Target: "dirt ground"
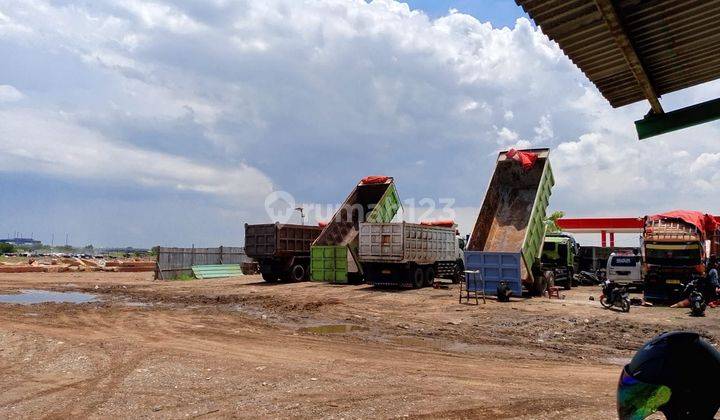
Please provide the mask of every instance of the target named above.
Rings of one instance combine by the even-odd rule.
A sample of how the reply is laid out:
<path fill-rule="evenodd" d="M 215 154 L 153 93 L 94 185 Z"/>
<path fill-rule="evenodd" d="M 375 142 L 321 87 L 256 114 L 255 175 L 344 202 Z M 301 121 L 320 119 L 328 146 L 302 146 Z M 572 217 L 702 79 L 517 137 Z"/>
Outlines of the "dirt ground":
<path fill-rule="evenodd" d="M 264 417 L 327 418 L 612 418 L 615 414 L 614 391 L 621 367 L 644 341 L 660 332 L 677 329 L 695 329 L 714 342 L 720 334 L 720 310 L 709 309 L 705 318 L 690 318 L 686 309 L 635 307 L 627 314 L 603 309 L 588 297 L 598 294 L 598 287 L 583 287 L 567 292 L 564 300 L 537 298 L 504 303 L 458 304 L 458 288 L 392 291 L 364 285 L 346 286 L 318 283 L 266 284 L 255 276 L 224 280 L 154 282 L 151 273 L 0 274 L 0 293 L 16 293 L 24 289 L 85 292 L 97 295 L 98 301 L 80 304 L 0 304 L 0 417 L 34 418 L 188 418 Z"/>

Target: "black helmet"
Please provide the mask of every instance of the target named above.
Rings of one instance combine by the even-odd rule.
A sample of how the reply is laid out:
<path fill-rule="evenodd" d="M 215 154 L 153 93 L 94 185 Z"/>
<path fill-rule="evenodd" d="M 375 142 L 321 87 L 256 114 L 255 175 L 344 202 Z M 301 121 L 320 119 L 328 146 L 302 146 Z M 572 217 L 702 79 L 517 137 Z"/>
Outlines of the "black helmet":
<path fill-rule="evenodd" d="M 659 335 L 645 344 L 635 355 L 629 364 L 624 367 L 618 384 L 617 397 L 618 415 L 620 419 L 642 419 L 659 410 L 669 419 L 712 419 L 720 407 L 720 392 L 716 386 L 720 373 L 720 353 L 696 333 L 690 332 L 671 332 Z"/>

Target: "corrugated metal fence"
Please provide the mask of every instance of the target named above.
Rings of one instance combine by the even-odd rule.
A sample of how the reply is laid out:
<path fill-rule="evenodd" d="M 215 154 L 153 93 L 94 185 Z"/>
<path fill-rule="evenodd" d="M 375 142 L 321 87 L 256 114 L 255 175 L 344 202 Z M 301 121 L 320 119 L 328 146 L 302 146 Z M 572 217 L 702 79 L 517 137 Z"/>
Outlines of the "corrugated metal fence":
<path fill-rule="evenodd" d="M 155 275 L 155 279 L 165 280 L 177 278 L 182 275 L 192 276 L 191 266 L 196 265 L 241 264 L 253 261 L 247 257 L 242 247 L 221 247 L 215 248 L 183 248 L 157 247 L 157 266 Z"/>

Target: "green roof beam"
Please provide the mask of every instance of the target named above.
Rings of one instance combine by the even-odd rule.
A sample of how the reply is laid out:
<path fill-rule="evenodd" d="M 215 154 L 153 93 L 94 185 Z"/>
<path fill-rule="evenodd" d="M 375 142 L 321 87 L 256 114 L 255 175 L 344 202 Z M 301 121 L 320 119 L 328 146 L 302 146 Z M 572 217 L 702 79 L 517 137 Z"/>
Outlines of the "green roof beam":
<path fill-rule="evenodd" d="M 646 139 L 655 136 L 709 122 L 720 118 L 720 99 L 716 99 L 669 112 L 658 114 L 650 113 L 641 120 L 635 121 L 635 126 L 640 140 Z"/>

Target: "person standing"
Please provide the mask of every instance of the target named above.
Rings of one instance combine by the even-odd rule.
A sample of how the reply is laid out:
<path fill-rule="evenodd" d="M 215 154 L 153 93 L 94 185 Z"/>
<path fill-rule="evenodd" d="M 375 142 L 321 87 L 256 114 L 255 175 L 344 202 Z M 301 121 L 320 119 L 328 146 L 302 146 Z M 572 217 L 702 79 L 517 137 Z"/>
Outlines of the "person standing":
<path fill-rule="evenodd" d="M 716 288 L 720 288 L 720 279 L 718 270 L 718 266 L 717 255 L 712 255 L 709 260 L 707 267 L 707 275 L 708 283 Z"/>

